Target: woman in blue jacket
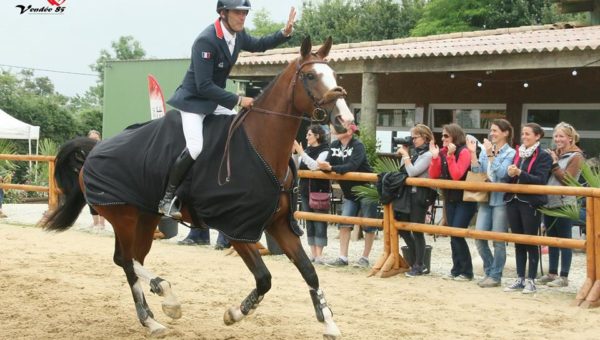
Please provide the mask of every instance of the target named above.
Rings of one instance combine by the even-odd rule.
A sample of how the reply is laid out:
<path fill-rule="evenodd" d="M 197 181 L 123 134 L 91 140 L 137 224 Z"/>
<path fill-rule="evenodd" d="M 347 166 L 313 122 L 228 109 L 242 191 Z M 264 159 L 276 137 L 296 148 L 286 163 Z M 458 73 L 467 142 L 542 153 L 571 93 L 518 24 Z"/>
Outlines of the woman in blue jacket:
<path fill-rule="evenodd" d="M 481 173 L 487 173 L 490 182 L 497 183 L 503 183 L 508 182 L 507 167 L 514 162 L 515 150 L 511 147 L 513 136 L 513 127 L 506 119 L 495 119 L 491 124 L 490 128 L 489 139 L 484 139 L 482 152 L 477 158 L 476 151 L 477 141 L 473 139 L 467 141 L 467 145 L 471 154 L 471 171 Z M 500 286 L 502 275 L 506 260 L 506 245 L 504 241 L 493 241 L 493 255 L 487 240 L 479 240 L 475 241 L 479 255 L 482 259 L 485 278 L 477 283 L 481 288 L 495 287 Z M 489 202 L 479 203 L 476 225 L 476 230 L 503 232 L 508 232 L 508 220 L 506 204 L 503 198 L 505 193 L 499 192 L 491 192 Z"/>

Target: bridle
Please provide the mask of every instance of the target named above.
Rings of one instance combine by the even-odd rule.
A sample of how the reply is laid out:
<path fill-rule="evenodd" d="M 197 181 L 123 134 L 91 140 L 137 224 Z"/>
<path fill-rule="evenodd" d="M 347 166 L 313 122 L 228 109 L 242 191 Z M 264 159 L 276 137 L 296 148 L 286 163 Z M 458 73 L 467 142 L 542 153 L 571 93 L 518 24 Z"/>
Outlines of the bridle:
<path fill-rule="evenodd" d="M 306 73 L 301 72 L 306 65 L 317 64 L 329 64 L 325 60 L 309 60 L 301 63 L 298 60 L 295 73 L 289 87 L 288 98 L 292 98 L 288 103 L 287 113 L 283 113 L 260 108 L 242 109 L 236 116 L 230 124 L 227 137 L 223 156 L 220 163 L 218 174 L 218 184 L 223 185 L 230 181 L 231 176 L 230 157 L 230 142 L 234 132 L 239 128 L 249 113 L 254 112 L 308 121 L 311 123 L 324 121 L 326 117 L 331 115 L 335 106 L 333 106 L 329 111 L 322 106 L 327 105 L 338 100 L 346 96 L 346 91 L 339 86 L 329 90 L 320 99 L 316 98 L 308 86 Z M 304 115 L 296 116 L 292 114 L 292 108 L 295 108 L 295 91 L 297 79 L 301 79 L 304 89 L 311 100 L 314 108 L 311 118 L 304 117 Z M 224 181 L 221 180 L 222 168 L 226 158 L 227 166 L 227 175 Z M 319 114 L 321 115 L 320 119 L 316 119 Z"/>

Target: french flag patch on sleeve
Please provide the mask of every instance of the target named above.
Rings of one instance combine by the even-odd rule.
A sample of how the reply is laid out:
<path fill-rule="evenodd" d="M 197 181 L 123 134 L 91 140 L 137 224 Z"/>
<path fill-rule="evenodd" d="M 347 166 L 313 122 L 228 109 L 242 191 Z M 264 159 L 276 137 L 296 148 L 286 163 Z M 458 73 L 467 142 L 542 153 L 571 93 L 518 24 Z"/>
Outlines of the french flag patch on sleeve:
<path fill-rule="evenodd" d="M 201 55 L 202 58 L 205 59 L 211 59 L 211 52 L 202 52 Z"/>

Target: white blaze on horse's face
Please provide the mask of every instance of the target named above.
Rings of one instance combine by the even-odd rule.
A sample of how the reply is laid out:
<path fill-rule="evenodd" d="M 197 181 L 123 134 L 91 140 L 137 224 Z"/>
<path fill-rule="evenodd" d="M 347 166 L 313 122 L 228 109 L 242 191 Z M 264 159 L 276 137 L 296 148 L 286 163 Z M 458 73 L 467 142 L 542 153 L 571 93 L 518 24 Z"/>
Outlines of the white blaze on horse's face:
<path fill-rule="evenodd" d="M 325 87 L 330 90 L 338 86 L 336 80 L 334 72 L 327 64 L 319 63 L 315 63 L 313 67 Z M 354 121 L 354 117 L 347 104 L 344 98 L 340 98 L 336 100 L 336 108 L 340 114 L 343 121 L 348 122 Z"/>

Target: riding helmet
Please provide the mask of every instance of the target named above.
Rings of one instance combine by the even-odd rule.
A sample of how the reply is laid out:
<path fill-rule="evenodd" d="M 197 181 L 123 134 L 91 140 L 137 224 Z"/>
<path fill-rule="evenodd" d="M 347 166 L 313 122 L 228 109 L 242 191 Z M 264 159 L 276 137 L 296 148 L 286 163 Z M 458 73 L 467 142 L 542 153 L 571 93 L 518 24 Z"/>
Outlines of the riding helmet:
<path fill-rule="evenodd" d="M 222 10 L 249 10 L 251 9 L 251 5 L 249 0 L 220 0 L 218 1 L 217 2 L 217 8 L 216 10 L 218 14 Z"/>

